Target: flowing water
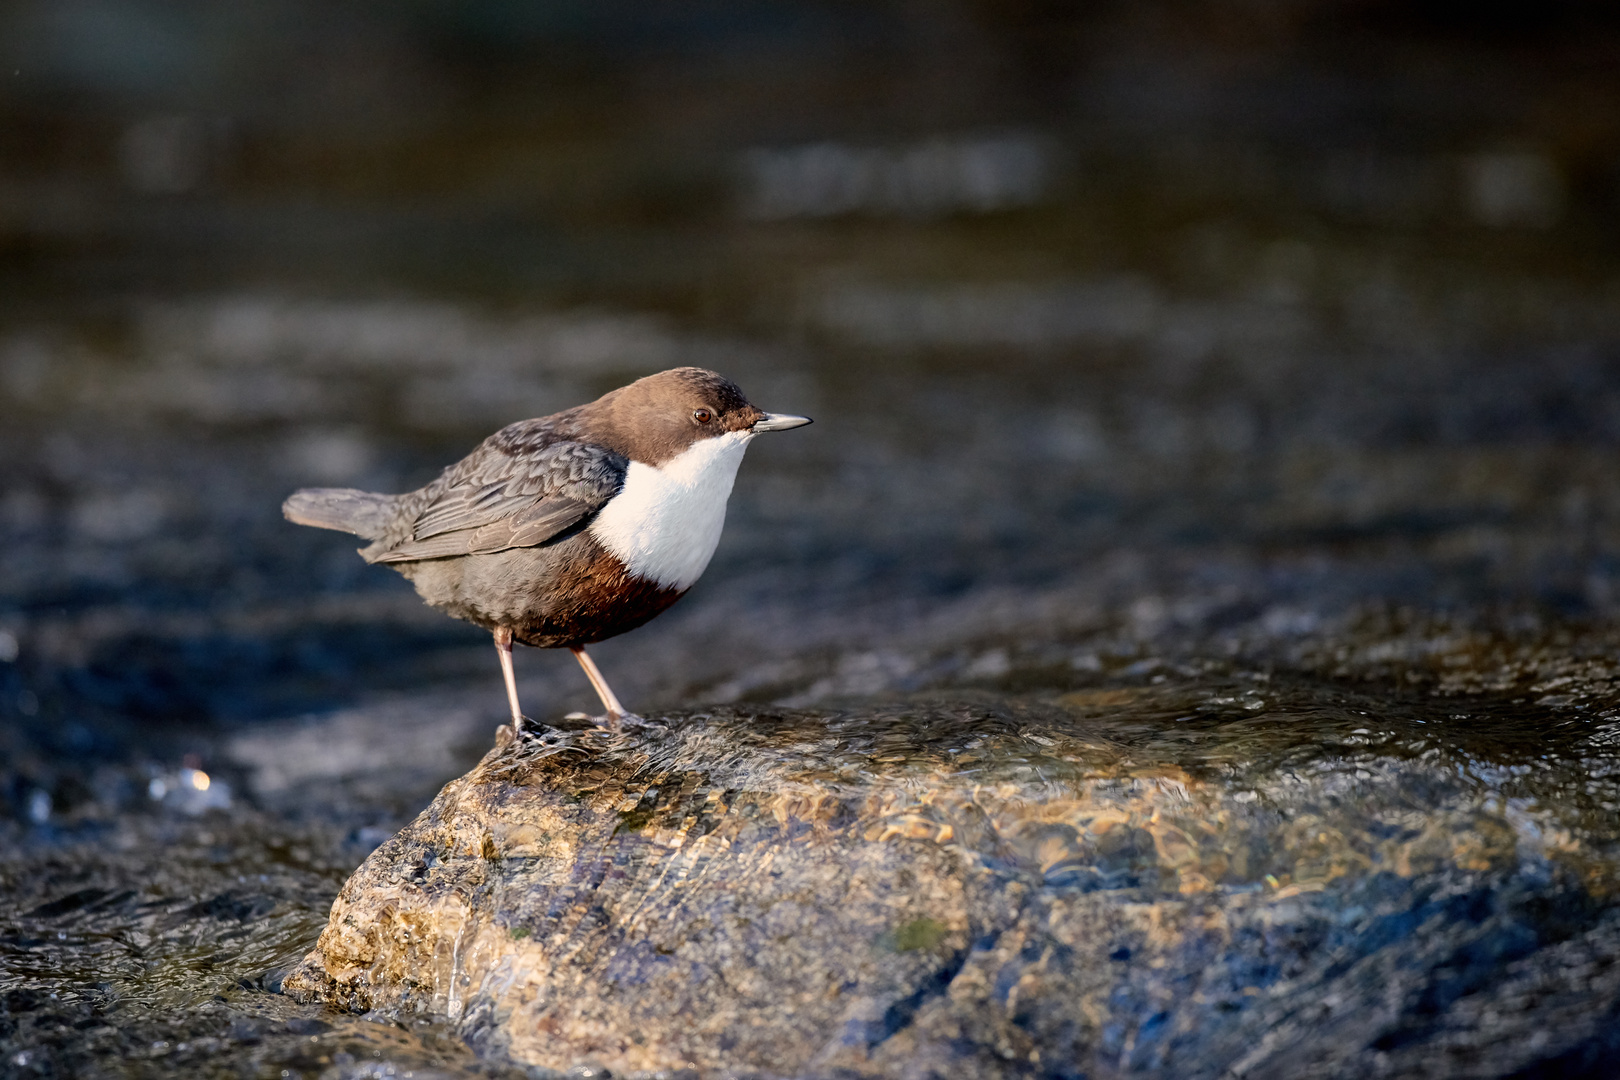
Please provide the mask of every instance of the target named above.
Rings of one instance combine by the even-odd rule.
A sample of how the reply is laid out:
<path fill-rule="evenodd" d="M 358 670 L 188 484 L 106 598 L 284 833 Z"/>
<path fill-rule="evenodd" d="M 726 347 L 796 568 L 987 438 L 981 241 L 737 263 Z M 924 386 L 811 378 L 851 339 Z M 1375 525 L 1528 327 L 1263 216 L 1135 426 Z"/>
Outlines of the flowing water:
<path fill-rule="evenodd" d="M 1191 45 L 1121 18 L 1071 81 L 1028 90 L 1019 109 L 974 111 L 991 69 L 956 64 L 962 86 L 943 86 L 926 56 L 892 79 L 909 93 L 868 118 L 834 94 L 805 106 L 825 122 L 780 121 L 822 69 L 729 67 L 567 75 L 553 116 L 516 122 L 556 87 L 524 82 L 494 131 L 383 126 L 358 151 L 243 126 L 230 163 L 187 188 L 183 154 L 190 120 L 143 120 L 124 131 L 122 174 L 53 184 L 31 173 L 5 189 L 0 385 L 0 1076 L 506 1076 L 430 1021 L 404 1026 L 297 1006 L 277 992 L 279 975 L 309 950 L 347 873 L 487 750 L 504 708 L 493 651 L 483 634 L 422 608 L 402 579 L 358 560 L 347 537 L 286 525 L 278 504 L 296 486 L 415 487 L 502 423 L 576 404 L 648 371 L 691 362 L 732 375 L 762 408 L 813 415 L 814 427 L 757 440 L 741 470 L 720 552 L 694 593 L 648 627 L 592 650 L 623 700 L 647 716 L 773 709 L 916 741 L 930 710 L 1066 716 L 1121 770 L 1144 769 L 1274 813 L 1264 826 L 1214 825 L 1196 892 L 1273 905 L 1283 964 L 1249 973 L 1229 1034 L 1300 1030 L 1281 1002 L 1374 955 L 1386 975 L 1358 974 L 1365 1024 L 1317 1030 L 1321 1076 L 1379 1061 L 1393 1075 L 1601 1075 L 1620 1031 L 1620 847 L 1620 267 L 1603 244 L 1616 221 L 1606 117 L 1556 104 L 1606 99 L 1574 36 L 1494 67 L 1507 43 L 1416 38 L 1410 63 L 1364 64 L 1311 36 Z M 593 703 L 568 657 L 523 651 L 517 666 L 526 711 L 547 720 Z M 1118 1036 L 1117 1071 L 1158 1070 L 1141 1032 Z M 339 178 L 314 196 L 276 171 L 278 155 Z M 431 163 L 475 160 L 482 171 L 446 195 Z M 1129 855 L 1093 854 L 1075 873 L 1133 873 Z M 1000 43 L 1042 72 L 1039 41 L 1010 31 Z M 1498 1054 L 1473 1006 L 1517 1040 Z M 7 97 L 15 117 L 59 114 Z M 1148 976 L 1123 958 L 1119 986 Z"/>

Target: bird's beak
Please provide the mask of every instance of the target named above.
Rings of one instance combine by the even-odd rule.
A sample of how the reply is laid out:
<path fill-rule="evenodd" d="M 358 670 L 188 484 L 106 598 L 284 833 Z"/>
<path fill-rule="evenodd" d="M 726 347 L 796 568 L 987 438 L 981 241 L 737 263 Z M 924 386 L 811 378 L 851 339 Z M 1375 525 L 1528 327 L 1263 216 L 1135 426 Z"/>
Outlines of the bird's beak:
<path fill-rule="evenodd" d="M 789 430 L 810 424 L 812 420 L 808 417 L 785 414 L 766 413 L 762 418 L 753 424 L 751 429 L 754 433 Z"/>

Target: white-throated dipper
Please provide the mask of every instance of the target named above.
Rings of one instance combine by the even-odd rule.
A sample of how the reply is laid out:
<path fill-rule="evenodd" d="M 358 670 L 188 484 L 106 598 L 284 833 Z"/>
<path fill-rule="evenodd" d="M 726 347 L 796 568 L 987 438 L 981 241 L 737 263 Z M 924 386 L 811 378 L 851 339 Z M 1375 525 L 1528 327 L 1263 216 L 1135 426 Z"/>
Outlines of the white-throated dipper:
<path fill-rule="evenodd" d="M 642 625 L 677 601 L 700 578 L 718 544 L 735 475 L 748 444 L 757 433 L 792 429 L 811 423 L 808 417 L 767 413 L 752 405 L 733 382 L 711 371 L 687 366 L 648 376 L 589 403 L 542 418 L 518 421 L 497 432 L 423 488 L 399 495 L 317 488 L 298 490 L 283 503 L 283 514 L 294 523 L 349 532 L 374 542 L 358 552 L 367 562 L 389 564 L 409 579 L 426 603 L 493 632 L 516 731 L 523 729 L 511 658 L 512 642 L 547 648 L 568 647 L 580 662 L 615 727 L 625 711 L 584 648 Z"/>

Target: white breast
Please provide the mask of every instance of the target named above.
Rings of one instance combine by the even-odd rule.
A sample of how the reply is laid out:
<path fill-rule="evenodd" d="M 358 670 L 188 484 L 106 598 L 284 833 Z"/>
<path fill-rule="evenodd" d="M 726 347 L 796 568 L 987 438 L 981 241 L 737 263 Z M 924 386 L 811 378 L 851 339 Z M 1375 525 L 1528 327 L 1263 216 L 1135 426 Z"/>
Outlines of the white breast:
<path fill-rule="evenodd" d="M 671 588 L 686 590 L 700 577 L 714 553 L 724 525 L 726 505 L 739 466 L 753 432 L 739 431 L 701 440 L 658 468 L 631 461 L 621 492 L 605 505 L 589 528 L 593 537 L 628 566 L 629 572 Z"/>

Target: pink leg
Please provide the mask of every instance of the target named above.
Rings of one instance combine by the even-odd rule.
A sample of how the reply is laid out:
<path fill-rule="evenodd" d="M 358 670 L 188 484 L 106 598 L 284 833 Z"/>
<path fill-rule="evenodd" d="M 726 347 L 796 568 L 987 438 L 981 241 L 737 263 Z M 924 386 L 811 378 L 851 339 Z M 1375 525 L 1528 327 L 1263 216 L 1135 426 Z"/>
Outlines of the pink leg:
<path fill-rule="evenodd" d="M 579 662 L 606 709 L 611 727 L 616 730 L 625 711 L 595 664 L 582 646 L 571 646 L 570 650 Z"/>
<path fill-rule="evenodd" d="M 501 666 L 507 695 L 512 715 L 512 724 L 515 735 L 522 732 L 524 719 L 520 707 L 516 687 L 512 656 L 512 630 L 507 627 L 498 627 L 493 632 L 494 640 Z"/>

